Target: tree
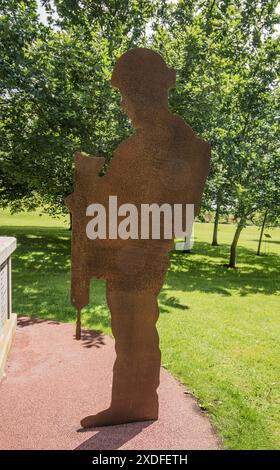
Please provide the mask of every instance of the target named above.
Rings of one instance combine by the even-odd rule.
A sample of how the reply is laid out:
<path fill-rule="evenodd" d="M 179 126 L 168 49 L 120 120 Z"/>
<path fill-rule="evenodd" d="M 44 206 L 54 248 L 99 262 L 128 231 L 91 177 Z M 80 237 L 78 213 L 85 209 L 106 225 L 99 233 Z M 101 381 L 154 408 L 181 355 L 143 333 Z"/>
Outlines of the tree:
<path fill-rule="evenodd" d="M 52 213 L 64 211 L 64 197 L 72 191 L 72 154 L 77 150 L 106 157 L 104 172 L 116 145 L 134 130 L 119 110 L 119 95 L 110 87 L 110 76 L 114 62 L 126 48 L 141 45 L 147 45 L 159 51 L 177 72 L 177 86 L 170 94 L 170 104 L 173 112 L 177 112 L 203 137 L 212 144 L 212 164 L 202 205 L 204 209 L 215 210 L 213 244 L 218 244 L 217 233 L 220 214 L 233 213 L 243 227 L 255 211 L 266 211 L 261 199 L 270 209 L 278 196 L 276 189 L 277 179 L 271 186 L 267 182 L 273 177 L 266 168 L 266 184 L 259 175 L 263 174 L 267 159 L 273 163 L 275 152 L 267 138 L 267 130 L 271 131 L 272 116 L 268 109 L 275 110 L 275 98 L 270 99 L 271 94 L 275 97 L 278 52 L 274 29 L 277 18 L 275 14 L 276 0 L 232 1 L 199 0 L 171 2 L 154 0 L 115 1 L 64 0 L 42 1 L 48 11 L 49 25 L 42 25 L 38 19 L 35 1 L 22 1 L 4 0 L 1 7 L 0 49 L 5 64 L 2 69 L 1 106 L 1 205 L 11 205 L 15 209 L 43 206 Z M 252 181 L 252 174 L 257 182 L 258 191 Z"/>
<path fill-rule="evenodd" d="M 211 1 L 201 2 L 179 2 L 166 9 L 164 15 L 154 25 L 154 41 L 156 46 L 178 70 L 178 85 L 172 96 L 171 102 L 174 109 L 186 119 L 198 133 L 210 141 L 212 149 L 212 166 L 203 203 L 209 208 L 216 208 L 213 240 L 213 244 L 217 244 L 217 227 L 220 213 L 233 213 L 237 222 L 237 229 L 232 243 L 229 266 L 235 267 L 236 248 L 241 231 L 246 225 L 248 219 L 261 205 L 259 194 L 268 194 L 269 188 L 264 183 L 262 176 L 270 150 L 267 129 L 272 124 L 268 109 L 276 110 L 275 103 L 270 97 L 277 85 L 277 59 L 279 52 L 274 30 L 277 19 L 275 12 L 277 2 L 273 0 L 267 1 L 258 1 L 230 2 L 225 0 L 220 2 Z"/>
<path fill-rule="evenodd" d="M 251 118 L 254 122 L 247 128 L 247 133 L 246 138 L 241 142 L 237 148 L 239 152 L 238 158 L 239 166 L 236 172 L 236 177 L 238 177 L 235 188 L 235 196 L 232 210 L 238 223 L 231 247 L 231 251 L 229 267 L 235 268 L 235 262 L 236 248 L 241 231 L 246 225 L 247 220 L 253 217 L 255 213 L 264 210 L 267 216 L 269 209 L 275 213 L 279 212 L 279 202 L 280 198 L 279 185 L 280 180 L 279 161 L 279 153 L 277 156 L 277 143 L 276 136 L 277 128 L 275 121 L 276 107 L 274 101 L 275 90 L 266 93 L 259 99 L 258 110 Z M 241 160 L 244 154 L 245 163 Z"/>
<path fill-rule="evenodd" d="M 258 244 L 257 255 L 260 255 L 261 253 L 261 245 L 264 231 L 268 214 L 268 209 L 266 209 L 263 217 L 263 221 L 262 223 L 260 235 Z"/>
<path fill-rule="evenodd" d="M 268 227 L 274 227 L 278 225 L 280 220 L 279 213 L 279 205 L 278 207 L 278 213 L 271 213 L 270 214 L 269 209 L 266 209 L 264 213 L 262 213 L 262 219 L 260 231 L 260 235 L 259 237 L 257 251 L 256 253 L 259 257 L 261 254 L 261 250 L 264 232 L 265 228 Z"/>
<path fill-rule="evenodd" d="M 152 1 L 118 2 L 78 2 L 60 1 L 54 2 L 59 13 L 58 19 L 53 16 L 52 5 L 48 2 L 44 2 L 48 10 L 50 26 L 42 25 L 38 19 L 36 2 L 18 2 L 6 0 L 2 7 L 1 16 L 3 27 L 0 33 L 1 47 L 5 61 L 3 86 L 1 90 L 1 123 L 0 135 L 2 139 L 1 158 L 1 205 L 11 205 L 15 209 L 28 208 L 27 198 L 34 208 L 39 203 L 52 213 L 65 211 L 64 197 L 72 191 L 72 155 L 77 150 L 103 156 L 109 161 L 113 150 L 124 137 L 133 130 L 119 108 L 119 96 L 110 85 L 111 69 L 116 58 L 125 49 L 141 42 L 145 35 L 145 26 L 151 13 Z"/>
<path fill-rule="evenodd" d="M 0 54 L 1 58 L 0 81 L 0 114 L 1 118 L 0 125 L 1 148 L 0 149 L 0 200 L 2 204 L 9 204 L 18 208 L 24 205 L 30 208 L 33 204 L 33 197 L 32 188 L 29 184 L 29 178 L 21 174 L 20 167 L 20 147 L 16 142 L 16 136 L 20 136 L 22 132 L 23 124 L 27 119 L 26 115 L 22 110 L 22 95 L 19 90 L 21 80 L 22 80 L 24 57 L 24 50 L 27 44 L 31 44 L 35 39 L 38 33 L 37 10 L 36 0 L 22 3 L 14 0 L 2 0 L 0 8 Z"/>

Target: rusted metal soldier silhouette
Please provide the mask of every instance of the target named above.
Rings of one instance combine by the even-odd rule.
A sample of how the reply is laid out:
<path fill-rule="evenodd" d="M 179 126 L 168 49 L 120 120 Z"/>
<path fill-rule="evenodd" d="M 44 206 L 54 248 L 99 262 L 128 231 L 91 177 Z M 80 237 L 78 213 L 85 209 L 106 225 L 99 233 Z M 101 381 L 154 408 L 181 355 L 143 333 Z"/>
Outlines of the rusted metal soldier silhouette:
<path fill-rule="evenodd" d="M 194 204 L 197 215 L 206 178 L 209 170 L 210 148 L 206 142 L 196 136 L 190 127 L 179 117 L 168 110 L 168 90 L 175 86 L 176 72 L 167 67 L 160 55 L 148 49 L 136 48 L 128 51 L 116 62 L 112 77 L 112 86 L 118 88 L 122 96 L 121 106 L 131 120 L 136 132 L 117 147 L 105 176 L 99 177 L 99 171 L 105 161 L 101 158 L 86 157 L 79 154 L 75 155 L 75 192 L 67 198 L 66 202 L 73 216 L 72 251 L 72 285 L 71 289 L 72 303 L 80 311 L 89 301 L 89 282 L 92 277 L 106 279 L 107 301 L 111 314 L 113 335 L 115 339 L 116 360 L 114 365 L 111 406 L 95 415 L 84 418 L 81 422 L 83 427 L 102 426 L 137 421 L 158 419 L 158 401 L 157 388 L 159 384 L 160 362 L 161 357 L 156 323 L 159 315 L 157 299 L 169 265 L 168 252 L 172 249 L 173 241 L 164 239 L 120 239 L 116 234 L 105 240 L 89 240 L 86 235 L 87 218 L 85 209 L 93 202 L 101 203 L 108 209 L 108 199 L 110 195 L 117 195 L 119 204 L 130 203 L 139 208 L 141 204 Z M 79 318 L 76 332 L 79 338 Z M 108 232 L 111 224 L 107 219 Z"/>

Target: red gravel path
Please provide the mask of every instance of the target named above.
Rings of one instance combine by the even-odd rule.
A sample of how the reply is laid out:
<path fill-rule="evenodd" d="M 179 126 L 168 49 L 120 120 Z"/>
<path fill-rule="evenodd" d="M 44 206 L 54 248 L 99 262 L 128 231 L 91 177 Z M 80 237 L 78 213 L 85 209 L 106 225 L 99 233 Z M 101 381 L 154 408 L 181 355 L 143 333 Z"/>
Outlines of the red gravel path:
<path fill-rule="evenodd" d="M 157 449 L 219 449 L 219 444 L 206 416 L 202 414 L 196 402 L 172 376 L 163 369 L 161 373 L 161 384 L 159 389 L 160 405 L 160 419 L 156 422 L 135 423 L 89 430 L 81 430 L 79 424 L 82 417 L 100 411 L 109 405 L 111 376 L 115 353 L 113 339 L 89 330 L 84 330 L 81 342 L 73 340 L 73 325 L 49 321 L 34 320 L 22 317 L 18 322 L 18 326 L 6 369 L 7 377 L 0 383 L 0 449 L 136 449 L 140 450 Z"/>

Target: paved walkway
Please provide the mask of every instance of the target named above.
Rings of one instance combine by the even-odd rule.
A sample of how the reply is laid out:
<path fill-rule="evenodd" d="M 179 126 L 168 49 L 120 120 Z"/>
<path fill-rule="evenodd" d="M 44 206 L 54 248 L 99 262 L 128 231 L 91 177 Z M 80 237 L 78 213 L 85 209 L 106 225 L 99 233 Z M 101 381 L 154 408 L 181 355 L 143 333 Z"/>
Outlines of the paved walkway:
<path fill-rule="evenodd" d="M 161 449 L 219 449 L 218 441 L 207 418 L 200 410 L 192 396 L 185 393 L 185 389 L 168 373 L 162 368 L 159 392 L 160 402 L 160 419 L 155 422 L 136 423 L 85 430 L 80 429 L 80 418 L 106 408 L 110 401 L 110 387 L 112 376 L 112 367 L 115 355 L 113 339 L 89 330 L 84 330 L 81 342 L 73 340 L 74 325 L 55 322 L 20 318 L 18 322 L 17 331 L 6 368 L 6 378 L 0 383 L 0 449 L 136 449 L 140 450 Z"/>

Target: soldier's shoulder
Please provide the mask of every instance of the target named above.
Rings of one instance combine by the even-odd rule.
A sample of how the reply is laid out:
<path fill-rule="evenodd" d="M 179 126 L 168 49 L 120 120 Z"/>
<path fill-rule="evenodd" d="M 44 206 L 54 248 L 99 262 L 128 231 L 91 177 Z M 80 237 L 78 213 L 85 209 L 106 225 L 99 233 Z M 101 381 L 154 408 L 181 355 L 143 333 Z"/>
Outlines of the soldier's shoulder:
<path fill-rule="evenodd" d="M 186 137 L 191 140 L 195 140 L 198 145 L 205 148 L 205 151 L 210 150 L 210 146 L 208 142 L 207 142 L 196 134 L 196 133 L 192 128 L 182 117 L 177 114 L 172 114 L 173 122 L 174 127 Z"/>
<path fill-rule="evenodd" d="M 126 138 L 126 139 L 119 143 L 114 153 L 114 155 L 122 154 L 123 156 L 127 155 L 127 151 L 133 146 L 136 144 L 137 140 L 137 138 L 136 133 L 134 133 Z"/>
<path fill-rule="evenodd" d="M 209 143 L 202 138 L 198 136 L 194 130 L 179 116 L 173 113 L 174 131 L 174 138 L 179 142 L 184 154 L 186 159 L 190 161 L 196 162 L 195 164 L 202 165 L 207 172 L 209 170 L 211 155 L 211 148 Z"/>
<path fill-rule="evenodd" d="M 196 139 L 197 137 L 194 131 L 191 126 L 187 123 L 185 121 L 182 117 L 177 114 L 172 114 L 172 118 L 173 126 L 175 133 L 180 134 L 189 140 Z"/>

